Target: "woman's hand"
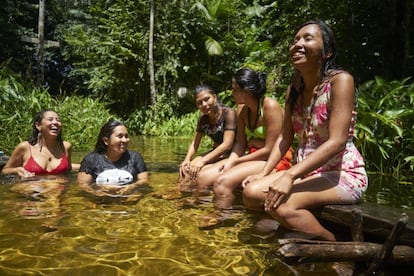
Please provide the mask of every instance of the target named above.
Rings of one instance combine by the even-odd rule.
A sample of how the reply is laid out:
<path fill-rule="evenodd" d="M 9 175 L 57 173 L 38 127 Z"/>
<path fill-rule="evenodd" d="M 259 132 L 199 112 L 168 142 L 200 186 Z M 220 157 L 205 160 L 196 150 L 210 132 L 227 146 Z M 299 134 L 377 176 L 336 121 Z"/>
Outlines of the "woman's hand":
<path fill-rule="evenodd" d="M 190 161 L 188 160 L 184 160 L 181 164 L 179 168 L 179 170 L 180 178 L 184 178 L 186 174 L 188 174 L 190 170 Z"/>
<path fill-rule="evenodd" d="M 289 195 L 290 194 L 294 179 L 288 174 L 284 173 L 283 175 L 271 183 L 270 182 L 269 188 L 267 192 L 268 193 L 264 203 L 264 207 L 266 212 L 268 212 L 279 207 L 281 203 L 285 201 Z"/>
<path fill-rule="evenodd" d="M 263 178 L 263 177 L 267 175 L 263 173 L 259 173 L 259 174 L 252 175 L 245 178 L 242 182 L 242 187 L 244 188 L 250 183 L 256 180 Z"/>
<path fill-rule="evenodd" d="M 17 173 L 20 177 L 25 178 L 27 178 L 35 176 L 35 174 L 31 172 L 28 171 L 22 167 L 18 167 L 17 169 Z"/>
<path fill-rule="evenodd" d="M 223 173 L 227 171 L 232 168 L 235 164 L 235 162 L 230 160 L 229 158 L 227 161 L 228 162 L 225 162 L 221 167 L 220 165 L 219 172 L 222 173 Z"/>
<path fill-rule="evenodd" d="M 136 189 L 137 187 L 133 184 L 127 184 L 129 185 L 121 186 L 123 187 L 119 189 L 116 193 L 120 195 L 129 195 L 133 193 Z"/>
<path fill-rule="evenodd" d="M 190 170 L 190 178 L 192 179 L 196 179 L 197 177 L 198 172 L 200 171 L 205 164 L 203 158 L 197 158 L 195 161 L 191 162 L 189 170 Z"/>

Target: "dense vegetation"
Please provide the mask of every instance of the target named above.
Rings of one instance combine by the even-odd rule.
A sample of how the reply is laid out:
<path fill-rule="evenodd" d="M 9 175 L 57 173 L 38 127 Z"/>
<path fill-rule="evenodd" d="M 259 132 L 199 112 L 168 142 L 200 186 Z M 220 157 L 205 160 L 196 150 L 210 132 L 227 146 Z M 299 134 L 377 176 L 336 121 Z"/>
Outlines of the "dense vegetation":
<path fill-rule="evenodd" d="M 46 0 L 3 0 L 4 4 L 0 6 L 0 61 L 1 65 L 0 82 L 0 133 L 1 149 L 9 153 L 17 142 L 28 136 L 32 114 L 41 108 L 52 107 L 61 114 L 65 127 L 64 136 L 78 148 L 91 148 L 98 127 L 112 115 L 125 120 L 133 134 L 186 136 L 192 134 L 197 114 L 190 95 L 179 97 L 177 91 L 192 91 L 197 84 L 208 83 L 218 91 L 223 102 L 233 105 L 229 90 L 232 73 L 244 65 L 268 73 L 268 91 L 283 102 L 283 94 L 290 79 L 292 70 L 287 55 L 287 49 L 292 35 L 298 25 L 309 19 L 321 18 L 329 23 L 336 35 L 340 53 L 338 63 L 354 75 L 359 89 L 359 113 L 356 136 L 356 142 L 366 158 L 369 170 L 392 174 L 404 181 L 413 181 L 401 177 L 414 171 L 414 137 L 412 109 L 414 94 L 412 75 L 414 71 L 414 50 L 411 42 L 414 35 L 413 0 L 359 1 L 307 0 L 295 1 L 221 0 L 150 0 Z M 45 47 L 44 83 L 39 83 L 39 58 L 37 44 L 22 42 L 21 37 L 37 37 L 39 1 L 46 3 L 45 39 L 59 41 L 60 47 Z M 151 3 L 154 4 L 154 34 L 150 32 Z M 151 86 L 151 64 L 154 64 L 154 87 Z M 153 41 L 152 56 L 149 45 L 150 37 Z M 152 87 L 156 94 L 155 100 L 150 96 Z"/>

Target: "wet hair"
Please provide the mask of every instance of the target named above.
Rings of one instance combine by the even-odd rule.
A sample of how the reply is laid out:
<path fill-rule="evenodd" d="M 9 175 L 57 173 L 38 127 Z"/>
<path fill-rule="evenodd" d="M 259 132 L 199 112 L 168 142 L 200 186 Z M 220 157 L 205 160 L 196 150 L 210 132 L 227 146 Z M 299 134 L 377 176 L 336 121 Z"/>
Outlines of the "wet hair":
<path fill-rule="evenodd" d="M 320 75 L 322 80 L 329 75 L 329 72 L 338 68 L 336 64 L 337 50 L 336 41 L 333 33 L 329 26 L 325 22 L 321 20 L 312 20 L 304 23 L 296 30 L 295 34 L 301 29 L 306 26 L 313 24 L 317 25 L 321 33 L 323 42 L 323 56 L 327 57 L 324 61 L 323 65 L 321 66 L 321 70 Z M 301 80 L 294 79 L 293 82 L 295 85 L 295 82 L 300 81 L 299 87 L 291 84 L 291 89 L 289 97 L 289 105 L 293 108 L 299 95 L 303 92 L 304 86 L 302 78 Z M 296 72 L 294 78 L 298 78 L 298 72 Z M 329 58 L 327 56 L 330 54 Z"/>
<path fill-rule="evenodd" d="M 194 98 L 200 93 L 204 91 L 207 91 L 212 94 L 216 95 L 216 92 L 209 86 L 205 84 L 200 84 L 202 85 L 198 85 L 195 89 Z"/>
<path fill-rule="evenodd" d="M 241 89 L 246 90 L 252 93 L 258 100 L 263 97 L 266 92 L 266 82 L 267 76 L 265 73 L 261 72 L 257 72 L 251 69 L 247 68 L 242 68 L 244 69 L 239 69 L 235 74 L 233 78 L 237 84 Z"/>
<path fill-rule="evenodd" d="M 106 123 L 106 124 L 102 126 L 99 134 L 97 140 L 95 147 L 95 152 L 101 153 L 105 152 L 105 150 L 107 146 L 104 142 L 103 139 L 105 137 L 109 139 L 115 128 L 119 126 L 126 126 L 121 122 L 117 120 L 111 119 Z"/>
<path fill-rule="evenodd" d="M 27 141 L 32 145 L 34 145 L 38 142 L 39 134 L 40 133 L 36 126 L 36 123 L 40 124 L 43 118 L 44 118 L 44 114 L 47 112 L 53 112 L 57 114 L 57 112 L 51 109 L 43 109 L 35 114 L 33 123 L 32 124 L 32 133 L 30 137 L 29 137 Z M 62 131 L 62 129 L 57 137 L 57 140 L 63 145 Z"/>

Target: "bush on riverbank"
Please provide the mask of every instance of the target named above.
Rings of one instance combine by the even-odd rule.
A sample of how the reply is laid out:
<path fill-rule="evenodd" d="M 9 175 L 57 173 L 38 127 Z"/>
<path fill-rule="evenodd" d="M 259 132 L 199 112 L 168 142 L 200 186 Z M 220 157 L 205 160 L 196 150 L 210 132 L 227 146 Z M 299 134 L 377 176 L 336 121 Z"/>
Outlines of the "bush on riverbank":
<path fill-rule="evenodd" d="M 33 117 L 38 111 L 48 108 L 55 110 L 60 116 L 62 122 L 63 138 L 72 143 L 75 150 L 86 149 L 91 149 L 95 142 L 100 128 L 111 116 L 108 110 L 103 103 L 93 99 L 74 96 L 69 97 L 62 95 L 55 98 L 50 95 L 47 89 L 36 88 L 32 83 L 24 82 L 19 75 L 11 73 L 6 67 L 0 67 L 0 142 L 1 148 L 6 154 L 10 154 L 18 143 L 27 139 L 31 133 L 32 129 Z"/>

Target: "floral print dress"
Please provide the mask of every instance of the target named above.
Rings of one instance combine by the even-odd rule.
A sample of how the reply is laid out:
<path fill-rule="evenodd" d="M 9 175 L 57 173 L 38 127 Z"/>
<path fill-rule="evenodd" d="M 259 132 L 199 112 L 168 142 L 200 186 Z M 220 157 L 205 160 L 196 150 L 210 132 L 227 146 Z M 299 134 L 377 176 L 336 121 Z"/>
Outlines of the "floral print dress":
<path fill-rule="evenodd" d="M 329 124 L 331 108 L 331 77 L 343 71 L 336 71 L 324 80 L 315 94 L 309 107 L 303 108 L 300 100 L 298 100 L 293 111 L 292 120 L 294 131 L 298 136 L 298 145 L 294 158 L 296 163 L 300 162 L 305 159 L 316 149 L 329 139 Z M 304 177 L 306 177 L 317 174 L 330 180 L 337 184 L 342 198 L 351 202 L 358 201 L 366 190 L 368 181 L 363 158 L 355 146 L 352 140 L 353 138 L 357 112 L 354 109 L 348 134 L 348 140 L 345 149 L 337 154 L 322 166 L 311 172 Z"/>

